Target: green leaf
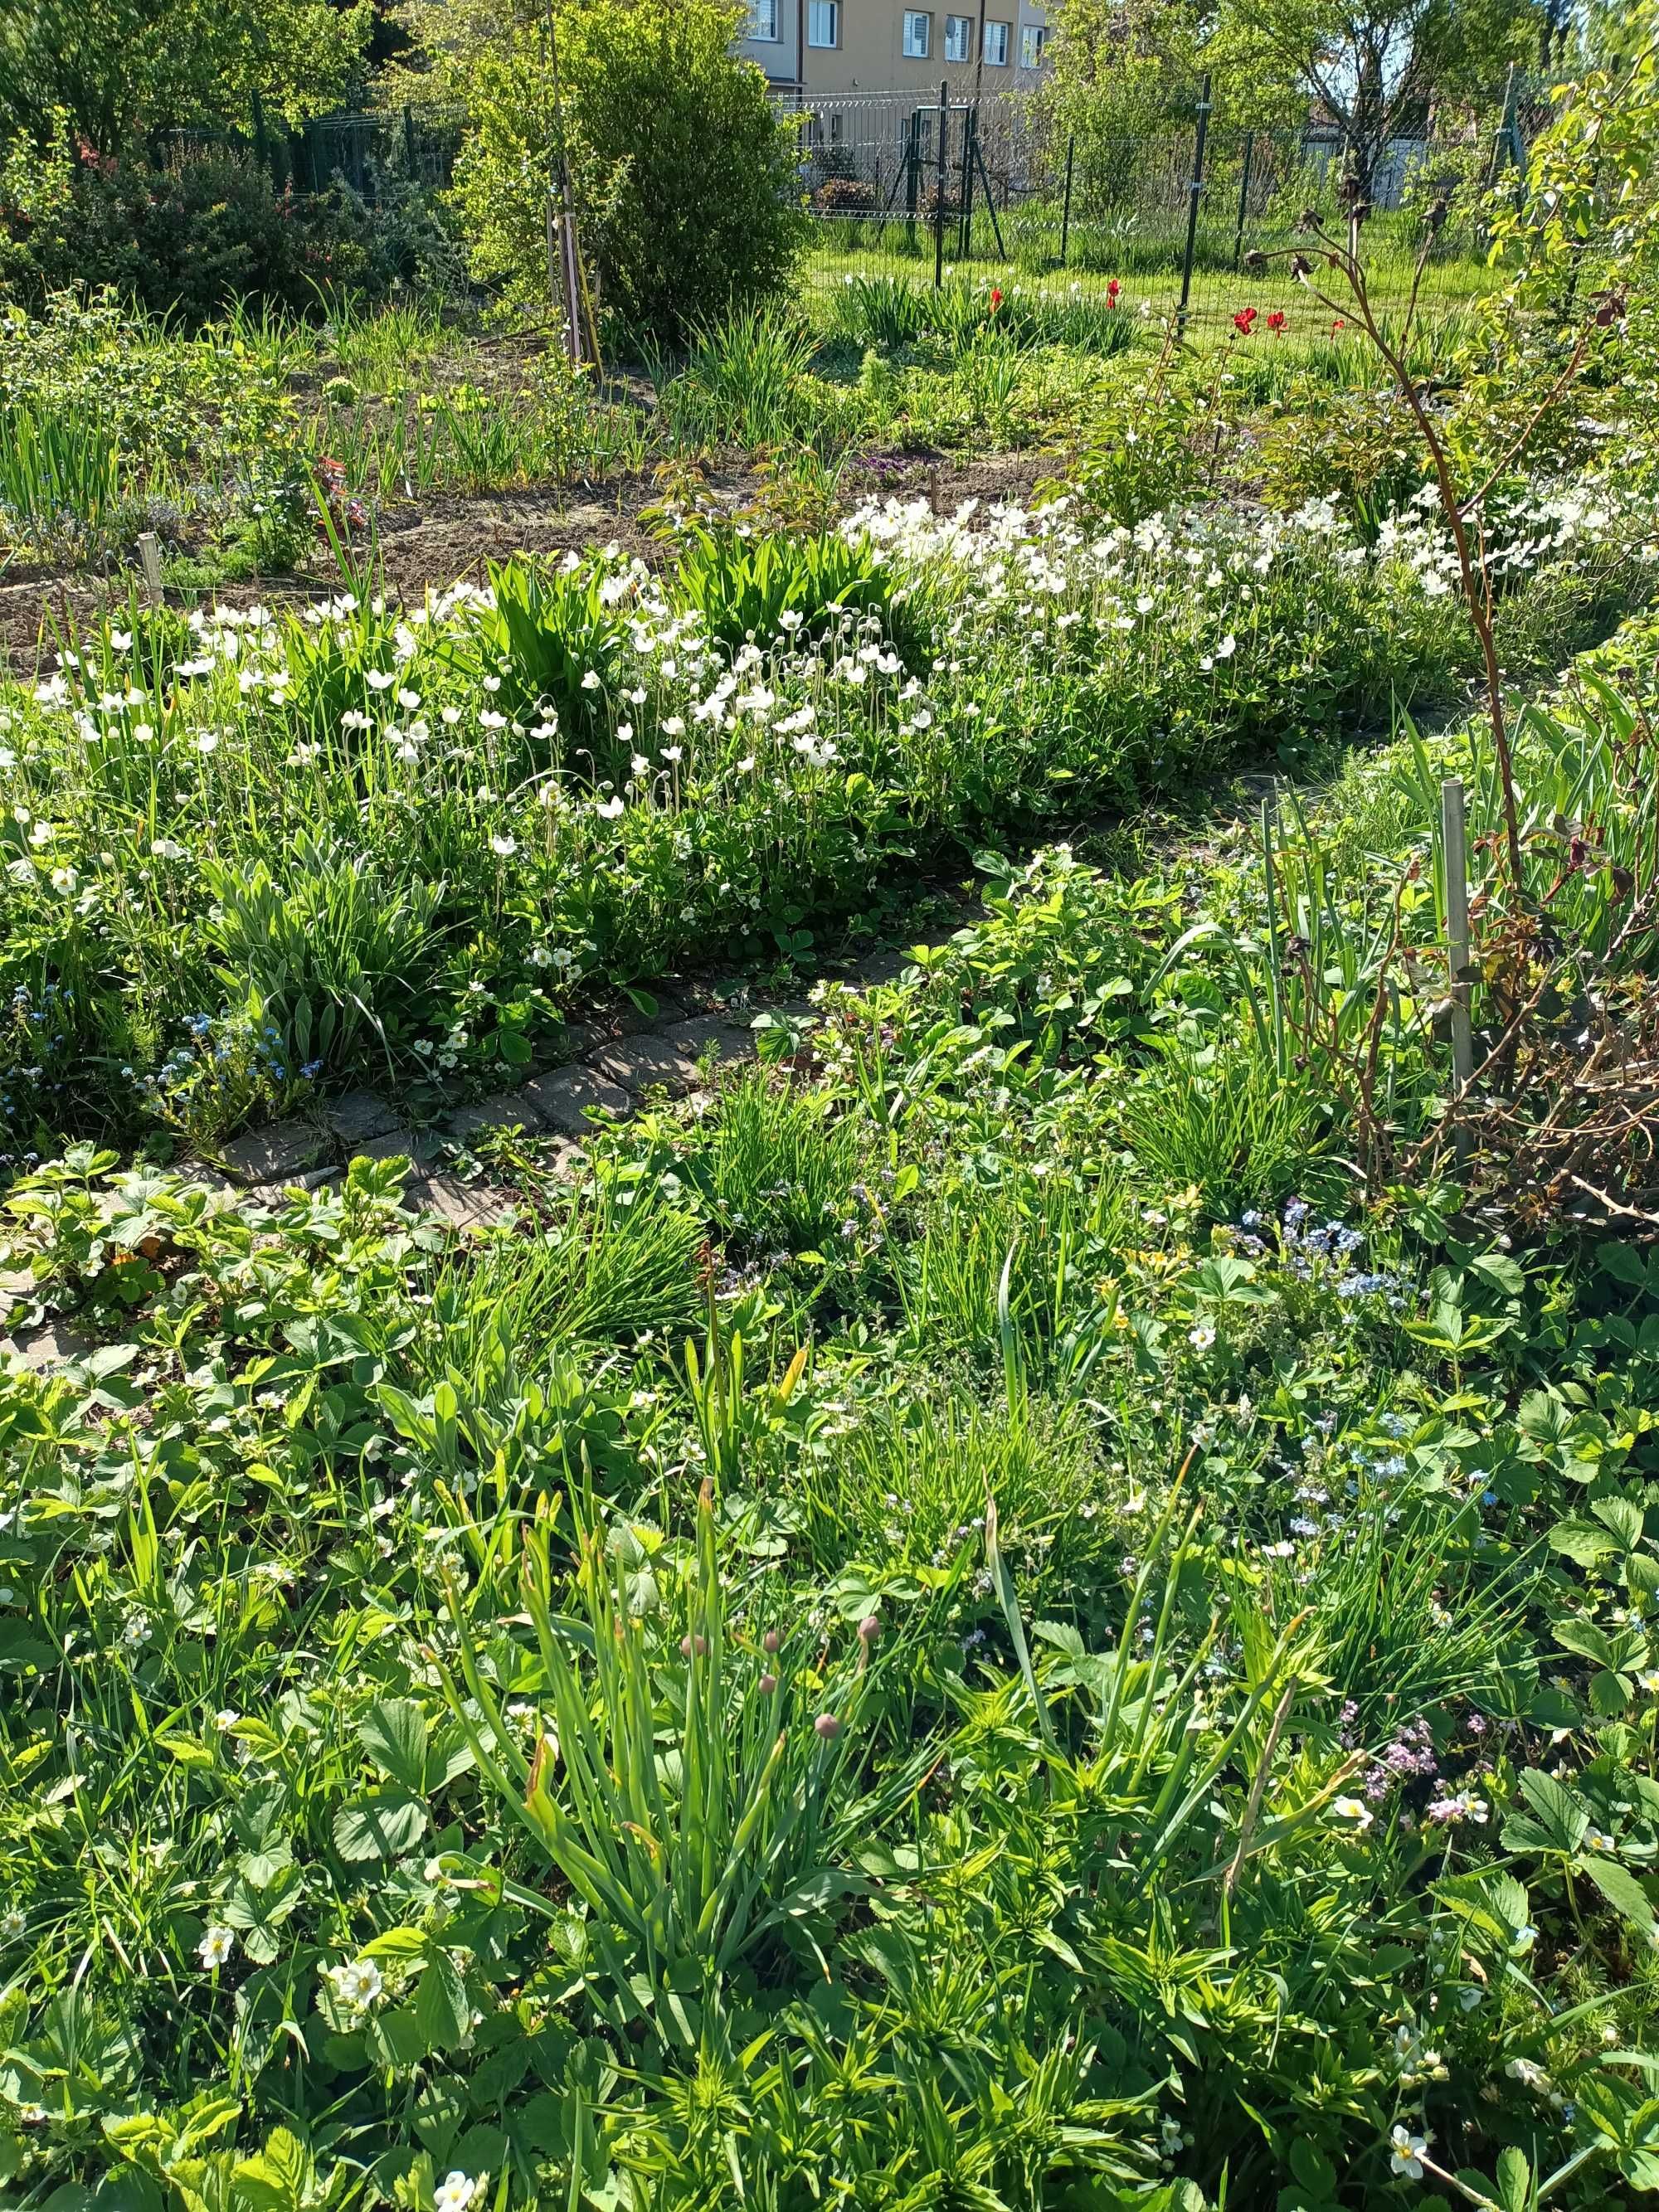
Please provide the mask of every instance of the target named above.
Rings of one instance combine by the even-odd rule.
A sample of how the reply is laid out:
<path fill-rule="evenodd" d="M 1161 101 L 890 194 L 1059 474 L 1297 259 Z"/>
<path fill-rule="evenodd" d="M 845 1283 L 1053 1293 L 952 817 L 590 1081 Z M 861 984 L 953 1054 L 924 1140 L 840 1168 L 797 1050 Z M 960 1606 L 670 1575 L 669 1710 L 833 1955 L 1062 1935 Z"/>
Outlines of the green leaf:
<path fill-rule="evenodd" d="M 1553 1847 L 1567 1852 L 1576 1851 L 1589 1826 L 1589 1814 L 1574 1794 L 1553 1776 L 1539 1769 L 1527 1769 L 1519 1776 L 1520 1789 L 1551 1838 Z"/>
<path fill-rule="evenodd" d="M 428 1817 L 424 1804 L 400 1789 L 374 1791 L 343 1808 L 336 1814 L 331 1828 L 335 1847 L 341 1857 L 353 1863 L 396 1857 L 413 1850 L 426 1831 Z"/>
<path fill-rule="evenodd" d="M 1623 1497 L 1597 1499 L 1591 1504 L 1590 1511 L 1613 1535 L 1626 1552 L 1632 1552 L 1642 1540 L 1645 1517 L 1642 1506 Z"/>
<path fill-rule="evenodd" d="M 1610 1668 L 1602 1668 L 1592 1677 L 1589 1686 L 1590 1703 L 1596 1713 L 1603 1718 L 1613 1718 L 1623 1712 L 1631 1702 L 1632 1686 L 1626 1678 Z"/>
<path fill-rule="evenodd" d="M 1189 1279 L 1190 1289 L 1200 1297 L 1220 1304 L 1258 1304 L 1273 1302 L 1277 1293 L 1255 1281 L 1256 1270 L 1252 1263 L 1224 1254 L 1207 1260 L 1194 1270 Z"/>
<path fill-rule="evenodd" d="M 1528 2160 L 1522 2152 L 1511 2146 L 1500 2151 L 1496 2166 L 1499 2199 L 1504 2212 L 1529 2212 L 1532 2203 L 1532 2173 Z"/>
<path fill-rule="evenodd" d="M 1289 2163 L 1293 2176 L 1306 2190 L 1328 2195 L 1334 2194 L 1337 2180 L 1336 2170 L 1317 2148 L 1304 2136 L 1292 2136 L 1289 2154 Z"/>
<path fill-rule="evenodd" d="M 288 2129 L 274 2129 L 260 2154 L 237 2164 L 232 2175 L 232 2199 L 248 2212 L 300 2212 L 310 2189 L 313 2175 L 312 2158 L 299 2141 Z"/>
<path fill-rule="evenodd" d="M 409 1698 L 383 1698 L 374 1704 L 358 1728 L 359 1741 L 382 1771 L 410 1792 L 420 1793 L 425 1790 L 429 1729 L 421 1705 Z"/>
<path fill-rule="evenodd" d="M 1563 1443 L 1571 1430 L 1572 1417 L 1564 1402 L 1553 1391 L 1543 1388 L 1528 1392 L 1522 1399 L 1517 1416 L 1517 1426 L 1521 1433 L 1535 1444 L 1552 1446 Z"/>
<path fill-rule="evenodd" d="M 1610 1662 L 1611 1647 L 1604 1632 L 1589 1622 L 1568 1618 L 1556 1623 L 1553 1629 L 1554 1640 L 1564 1649 L 1605 1665 Z"/>
<path fill-rule="evenodd" d="M 462 1976 L 447 1951 L 434 1949 L 422 1974 L 412 2003 L 412 2020 L 428 2053 L 435 2055 L 450 2054 L 462 2047 L 469 2039 L 471 2009 Z"/>
<path fill-rule="evenodd" d="M 1646 1285 L 1647 1272 L 1644 1259 L 1632 1245 L 1610 1242 L 1598 1246 L 1595 1255 L 1597 1264 L 1613 1280 L 1626 1288 L 1639 1289 Z"/>
<path fill-rule="evenodd" d="M 1525 1280 L 1522 1270 L 1513 1259 L 1499 1253 L 1487 1253 L 1473 1261 L 1470 1272 L 1481 1276 L 1509 1297 L 1521 1297 L 1524 1291 Z"/>
<path fill-rule="evenodd" d="M 1597 1854 L 1583 1856 L 1574 1863 L 1615 1910 L 1644 1932 L 1654 1924 L 1654 1908 L 1637 1875 L 1617 1860 Z"/>
<path fill-rule="evenodd" d="M 1587 1521 L 1574 1517 L 1558 1522 L 1549 1531 L 1548 1540 L 1552 1547 L 1585 1568 L 1592 1566 L 1601 1559 L 1619 1548 L 1616 1540 L 1603 1529 Z"/>
<path fill-rule="evenodd" d="M 411 1926 L 399 1926 L 382 1932 L 364 1946 L 362 1955 L 371 1959 L 410 1960 L 423 1956 L 428 1949 L 429 1939 L 422 1930 Z"/>

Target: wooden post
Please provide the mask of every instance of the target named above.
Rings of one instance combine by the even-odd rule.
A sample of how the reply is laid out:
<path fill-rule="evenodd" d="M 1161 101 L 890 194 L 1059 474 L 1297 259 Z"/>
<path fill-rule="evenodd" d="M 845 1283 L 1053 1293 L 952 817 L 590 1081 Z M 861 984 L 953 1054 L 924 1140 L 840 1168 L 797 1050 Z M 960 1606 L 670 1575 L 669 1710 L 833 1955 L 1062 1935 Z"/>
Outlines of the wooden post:
<path fill-rule="evenodd" d="M 143 574 L 147 598 L 151 607 L 158 607 L 164 603 L 161 549 L 158 538 L 154 532 L 146 532 L 138 536 L 137 543 Z"/>
<path fill-rule="evenodd" d="M 1469 1138 L 1462 1119 L 1462 1099 L 1474 1075 L 1469 985 L 1466 978 L 1469 961 L 1467 845 L 1464 789 L 1461 778 L 1445 778 L 1442 787 L 1442 837 L 1444 860 L 1446 933 L 1449 966 L 1450 1018 L 1455 1107 L 1457 1112 L 1456 1144 L 1460 1159 L 1467 1156 Z"/>

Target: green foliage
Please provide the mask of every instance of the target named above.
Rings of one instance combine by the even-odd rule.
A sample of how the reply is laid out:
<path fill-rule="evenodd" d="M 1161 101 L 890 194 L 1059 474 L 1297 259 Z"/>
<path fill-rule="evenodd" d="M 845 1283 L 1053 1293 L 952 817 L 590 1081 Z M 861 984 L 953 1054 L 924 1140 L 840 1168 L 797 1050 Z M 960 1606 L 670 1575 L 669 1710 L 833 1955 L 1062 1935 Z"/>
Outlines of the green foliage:
<path fill-rule="evenodd" d="M 720 0 L 673 6 L 602 2 L 572 13 L 558 25 L 558 109 L 553 110 L 553 64 L 532 8 L 499 15 L 416 8 L 408 12 L 428 46 L 441 88 L 464 98 L 469 117 L 453 196 L 464 217 L 475 272 L 517 300 L 545 299 L 548 116 L 556 111 L 585 251 L 591 254 L 601 309 L 625 332 L 674 340 L 719 313 L 764 301 L 785 289 L 805 238 L 793 179 L 796 124 L 774 114 L 760 71 L 729 52 L 741 16 Z"/>
<path fill-rule="evenodd" d="M 77 287 L 109 288 L 143 311 L 197 330 L 239 301 L 255 300 L 301 313 L 315 310 L 319 299 L 385 285 L 385 277 L 343 204 L 324 198 L 291 205 L 277 199 L 269 173 L 248 158 L 225 153 L 193 158 L 173 170 L 155 170 L 140 161 L 79 165 L 66 191 L 48 213 L 20 228 L 13 219 L 11 251 L 0 263 L 10 295 L 37 313 L 50 296 Z"/>
<path fill-rule="evenodd" d="M 287 1066 L 343 1073 L 359 1061 L 372 1037 L 386 1054 L 408 1006 L 405 981 L 417 950 L 426 945 L 444 896 L 443 884 L 390 883 L 346 845 L 302 838 L 272 866 L 262 858 L 246 868 L 204 859 L 202 879 L 213 904 L 204 933 L 218 981 L 237 1002 L 274 1026 Z"/>
<path fill-rule="evenodd" d="M 802 2212 L 829 2178 L 878 2205 L 974 2190 L 1028 2212 L 1085 2184 L 1098 2203 L 1217 2202 L 1234 2175 L 1286 2206 L 1385 2205 L 1413 2162 L 1506 2212 L 1536 2186 L 1583 2212 L 1649 2172 L 1655 1788 L 1651 1381 L 1659 1278 L 1639 1247 L 1505 1249 L 1431 1188 L 1319 1218 L 1302 1199 L 1221 1220 L 1157 1150 L 1176 1113 L 1130 1127 L 1138 1080 L 1200 1035 L 1212 1087 L 1317 1037 L 1288 1094 L 1334 1107 L 1349 1013 L 1403 927 L 1426 949 L 1437 910 L 1400 898 L 1438 798 L 1423 739 L 1406 738 L 1311 807 L 1114 879 L 1061 853 L 1020 871 L 990 859 L 986 914 L 892 986 L 823 994 L 811 1079 L 770 1069 L 608 1134 L 559 1175 L 526 1164 L 521 1224 L 465 1247 L 400 1210 L 401 1163 L 355 1162 L 341 1188 L 249 1203 L 84 1150 L 19 1180 L 6 1206 L 14 1329 L 52 1311 L 82 1340 L 67 1368 L 0 1372 L 0 1660 L 7 2000 L 0 2093 L 15 2180 L 137 2191 L 190 2167 L 238 2202 L 455 2199 L 481 2179 L 509 2206 L 602 2191 L 690 2210 L 733 2187 Z M 1402 1128 L 1433 1109 L 1419 1067 L 1440 1049 L 1416 1012 L 1382 1039 Z M 1524 774 L 1568 773 L 1560 735 L 1525 739 Z M 1605 823 L 1649 802 L 1602 765 Z"/>
<path fill-rule="evenodd" d="M 298 465 L 296 424 L 281 384 L 224 334 L 180 343 L 142 313 L 130 313 L 107 291 L 92 298 L 55 293 L 37 320 L 15 306 L 0 312 L 0 419 L 9 427 L 0 471 L 0 528 L 10 544 L 72 560 L 92 560 L 129 550 L 140 529 L 176 534 L 188 505 L 216 496 L 202 481 L 217 477 L 235 487 L 248 518 L 276 522 L 291 513 Z"/>
<path fill-rule="evenodd" d="M 315 0 L 236 0 L 229 6 L 208 6 L 194 0 L 97 0 L 72 7 L 64 0 L 25 0 L 0 26 L 0 136 L 78 141 L 104 157 L 132 152 L 145 135 L 208 121 L 246 129 L 253 97 L 294 121 L 337 106 L 360 67 L 372 26 L 372 9 L 360 0 L 338 9 Z"/>
<path fill-rule="evenodd" d="M 1438 535 L 1348 362 L 1316 390 L 1253 342 L 1119 377 L 1092 485 L 1026 513 L 877 504 L 832 531 L 829 435 L 925 392 L 1012 434 L 1040 375 L 1012 315 L 963 286 L 922 326 L 873 289 L 855 389 L 774 314 L 703 332 L 677 398 L 686 437 L 824 435 L 744 514 L 697 513 L 671 560 L 514 561 L 416 609 L 381 598 L 328 494 L 346 590 L 307 614 L 117 607 L 0 704 L 1 1327 L 0 1566 L 0 2186 L 27 2203 L 465 2212 L 536 2207 L 1115 2212 L 1380 2212 L 1413 2185 L 1496 2212 L 1595 2212 L 1654 2181 L 1657 2015 L 1659 1262 L 1651 1256 L 1655 635 L 1645 615 L 1513 718 L 1521 860 L 1505 875 L 1502 785 L 1486 726 L 1371 727 L 1391 689 L 1455 702 L 1469 645 Z M 824 985 L 769 1018 L 766 1061 L 564 1144 L 525 1133 L 475 1139 L 515 1200 L 501 1228 L 453 1232 L 401 1201 L 408 1162 L 362 1158 L 324 1187 L 240 1193 L 58 1135 L 154 1117 L 195 1151 L 367 1067 L 412 1119 L 528 1064 L 599 985 L 736 956 L 769 982 L 920 862 L 976 854 L 983 904 L 886 983 Z M 0 410 L 109 439 L 117 504 L 225 455 L 294 457 L 285 377 L 340 368 L 318 435 L 380 467 L 507 472 L 610 435 L 610 405 L 555 368 L 523 395 L 459 388 L 446 331 L 416 313 L 316 336 L 270 313 L 185 348 L 105 307 L 8 326 Z M 1482 508 L 1509 668 L 1647 589 L 1650 493 L 1569 427 L 1534 479 L 1504 464 Z M 1443 777 L 1463 780 L 1476 946 L 1461 982 L 1487 1073 L 1455 1099 L 1447 1042 Z M 1318 754 L 1322 774 L 1200 813 L 1195 780 L 1227 762 Z M 1461 467 L 1498 434 L 1492 352 L 1443 396 Z M 1041 825 L 1164 792 L 1183 808 L 1016 858 Z M 1243 392 L 1280 409 L 1272 513 L 1220 495 L 1258 470 Z M 1601 397 L 1633 447 L 1645 400 Z M 49 484 L 50 443 L 12 462 Z"/>
<path fill-rule="evenodd" d="M 893 582 L 872 548 L 836 534 L 759 538 L 694 526 L 678 565 L 676 585 L 686 603 L 702 613 L 710 635 L 732 652 L 747 641 L 792 633 L 799 638 L 819 639 L 839 625 L 842 616 L 874 617 L 884 635 L 892 629 Z"/>

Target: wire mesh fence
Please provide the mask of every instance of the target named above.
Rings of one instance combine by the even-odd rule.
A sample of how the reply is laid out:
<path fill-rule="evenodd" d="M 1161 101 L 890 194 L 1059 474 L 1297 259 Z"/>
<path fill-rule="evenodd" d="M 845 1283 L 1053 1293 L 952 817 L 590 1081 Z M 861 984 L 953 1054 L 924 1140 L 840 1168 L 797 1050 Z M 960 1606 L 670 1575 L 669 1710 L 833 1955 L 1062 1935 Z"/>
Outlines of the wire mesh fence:
<path fill-rule="evenodd" d="M 815 287 L 880 277 L 933 284 L 965 278 L 989 287 L 1019 285 L 1103 296 L 1121 311 L 1224 327 L 1240 313 L 1284 319 L 1274 326 L 1303 331 L 1334 321 L 1271 257 L 1289 254 L 1309 209 L 1335 231 L 1346 230 L 1345 150 L 1334 131 L 1212 127 L 1206 100 L 1190 122 L 1157 136 L 1076 140 L 1054 134 L 1029 101 L 1004 96 L 962 100 L 944 86 L 936 100 L 919 103 L 913 93 L 815 98 L 802 120 L 800 180 L 813 225 L 807 271 Z M 1526 141 L 1516 104 L 1506 98 L 1500 125 L 1483 135 L 1392 139 L 1371 152 L 1362 252 L 1373 297 L 1385 307 L 1409 295 L 1420 248 L 1430 247 L 1419 297 L 1431 313 L 1467 308 L 1491 283 L 1473 192 L 1455 195 L 1452 216 L 1430 233 L 1428 210 L 1454 186 L 1489 183 L 1507 167 L 1524 165 Z M 1252 254 L 1270 256 L 1267 271 L 1252 273 Z"/>
<path fill-rule="evenodd" d="M 176 171 L 208 156 L 228 155 L 268 170 L 276 191 L 304 198 L 322 194 L 342 184 L 372 207 L 378 203 L 389 180 L 398 179 L 439 191 L 450 185 L 464 131 L 463 115 L 403 109 L 373 112 L 349 111 L 314 118 L 294 126 L 268 117 L 256 100 L 245 129 L 187 129 L 169 133 L 161 148 L 165 165 Z"/>

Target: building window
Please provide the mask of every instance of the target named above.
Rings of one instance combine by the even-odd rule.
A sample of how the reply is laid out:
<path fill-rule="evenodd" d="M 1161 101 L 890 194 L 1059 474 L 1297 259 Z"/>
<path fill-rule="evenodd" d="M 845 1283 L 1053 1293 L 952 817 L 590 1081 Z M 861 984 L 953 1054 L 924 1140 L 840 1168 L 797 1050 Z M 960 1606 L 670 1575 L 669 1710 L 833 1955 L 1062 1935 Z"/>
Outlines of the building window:
<path fill-rule="evenodd" d="M 1041 64 L 1047 36 L 1046 27 L 1034 25 L 1027 25 L 1022 27 L 1021 64 L 1024 68 L 1034 70 Z"/>
<path fill-rule="evenodd" d="M 1010 26 L 1006 21 L 986 21 L 983 33 L 982 59 L 987 65 L 1005 66 L 1008 61 Z"/>
<path fill-rule="evenodd" d="M 750 0 L 750 36 L 756 40 L 775 42 L 779 38 L 779 0 Z"/>
<path fill-rule="evenodd" d="M 809 46 L 817 48 L 834 48 L 839 44 L 839 0 L 809 0 L 807 23 L 807 42 Z"/>
<path fill-rule="evenodd" d="M 972 47 L 973 18 L 965 15 L 946 15 L 945 31 L 944 59 L 952 63 L 966 63 L 971 59 Z"/>
<path fill-rule="evenodd" d="M 903 19 L 902 52 L 908 58 L 927 58 L 930 53 L 931 36 L 931 14 L 924 11 L 905 10 Z"/>

